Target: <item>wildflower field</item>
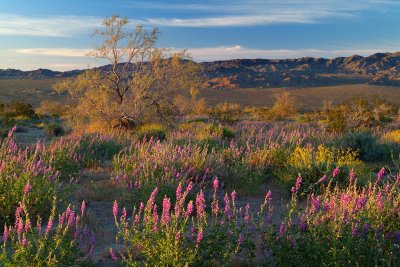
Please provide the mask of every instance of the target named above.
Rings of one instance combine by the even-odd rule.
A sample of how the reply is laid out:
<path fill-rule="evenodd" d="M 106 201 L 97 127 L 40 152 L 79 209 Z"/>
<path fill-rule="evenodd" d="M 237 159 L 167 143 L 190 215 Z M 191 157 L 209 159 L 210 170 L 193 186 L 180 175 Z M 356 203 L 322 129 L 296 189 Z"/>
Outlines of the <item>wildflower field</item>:
<path fill-rule="evenodd" d="M 0 143 L 0 225 L 3 230 L 0 252 L 0 266 L 263 266 L 400 266 L 400 190 L 398 130 L 392 124 L 369 131 L 349 133 L 334 133 L 317 124 L 300 122 L 265 122 L 243 121 L 230 125 L 204 120 L 184 120 L 170 128 L 153 125 L 143 127 L 137 132 L 111 130 L 100 133 L 74 132 L 47 140 L 40 137 L 36 143 L 25 143 L 18 140 L 19 133 L 15 127 L 2 137 Z"/>

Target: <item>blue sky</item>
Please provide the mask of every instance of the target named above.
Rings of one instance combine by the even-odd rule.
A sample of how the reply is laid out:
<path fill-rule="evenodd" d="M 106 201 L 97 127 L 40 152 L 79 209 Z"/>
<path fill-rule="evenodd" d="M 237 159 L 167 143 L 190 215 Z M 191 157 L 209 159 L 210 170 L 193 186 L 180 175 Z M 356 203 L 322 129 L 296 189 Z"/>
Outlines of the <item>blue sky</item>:
<path fill-rule="evenodd" d="M 400 51 L 400 0 L 215 0 L 211 1 L 175 0 L 168 1 L 132 0 L 0 0 L 0 68 L 16 68 L 27 70 L 42 68 L 61 70 L 81 68 L 102 64 L 85 57 L 86 53 L 96 46 L 97 40 L 91 36 L 95 29 L 101 27 L 102 18 L 115 14 L 129 17 L 132 29 L 135 24 L 143 24 L 146 28 L 158 27 L 161 32 L 158 46 L 176 49 L 186 48 L 196 61 L 207 61 L 240 58 L 291 58 L 307 56 L 325 57 L 330 58 L 355 54 L 367 55 L 379 52 L 389 52 Z"/>

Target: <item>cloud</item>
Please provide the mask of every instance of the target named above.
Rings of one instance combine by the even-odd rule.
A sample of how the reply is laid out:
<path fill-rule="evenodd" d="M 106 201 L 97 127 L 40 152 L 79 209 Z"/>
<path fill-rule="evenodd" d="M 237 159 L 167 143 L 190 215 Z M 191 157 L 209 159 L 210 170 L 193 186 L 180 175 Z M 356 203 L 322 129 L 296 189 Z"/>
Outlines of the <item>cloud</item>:
<path fill-rule="evenodd" d="M 397 1 L 383 0 L 318 0 L 244 0 L 218 1 L 212 0 L 201 4 L 197 3 L 183 2 L 172 2 L 167 4 L 159 2 L 146 2 L 136 1 L 130 3 L 130 7 L 153 10 L 177 10 L 184 11 L 193 17 L 177 17 L 147 18 L 142 21 L 148 23 L 158 26 L 177 27 L 217 27 L 240 26 L 265 25 L 281 23 L 316 23 L 325 19 L 343 17 L 357 17 L 357 12 L 366 10 L 373 11 L 378 11 L 387 10 L 394 6 L 399 5 Z"/>
<path fill-rule="evenodd" d="M 249 59 L 261 58 L 266 59 L 281 59 L 307 57 L 320 57 L 331 58 L 343 56 L 348 56 L 356 54 L 366 56 L 380 52 L 395 52 L 396 50 L 391 48 L 373 49 L 348 49 L 334 50 L 312 49 L 300 49 L 294 50 L 280 49 L 276 50 L 258 49 L 246 48 L 239 45 L 234 46 L 222 47 L 190 48 L 188 51 L 195 61 L 212 61 L 219 60 L 240 59 L 244 58 Z"/>
<path fill-rule="evenodd" d="M 330 58 L 342 56 L 348 56 L 356 54 L 365 56 L 380 52 L 394 52 L 397 50 L 392 47 L 388 47 L 373 49 L 337 49 L 335 50 L 321 49 L 261 49 L 247 48 L 239 45 L 233 46 L 205 47 L 187 49 L 191 57 L 195 60 L 200 62 L 203 61 L 226 60 L 233 59 L 240 59 L 244 58 L 249 59 L 259 58 L 270 59 L 281 59 L 307 57 L 323 57 Z M 70 58 L 83 58 L 92 49 L 49 48 L 26 48 L 24 49 L 18 49 L 14 50 L 15 53 L 24 55 L 41 56 L 45 56 L 51 58 L 57 57 Z M 178 51 L 181 49 L 175 48 L 171 48 L 172 51 Z M 89 57 L 87 61 L 92 61 Z"/>
<path fill-rule="evenodd" d="M 47 16 L 43 17 L 31 16 L 25 16 L 14 14 L 0 14 L 0 35 L 11 35 L 34 36 L 64 37 L 84 33 L 94 32 L 92 31 L 102 23 L 102 19 L 96 17 L 74 16 Z"/>
<path fill-rule="evenodd" d="M 71 57 L 84 57 L 86 56 L 88 52 L 93 51 L 90 49 L 81 49 L 61 48 L 27 48 L 23 49 L 16 49 L 15 52 L 19 54 L 34 55 L 48 56 Z"/>

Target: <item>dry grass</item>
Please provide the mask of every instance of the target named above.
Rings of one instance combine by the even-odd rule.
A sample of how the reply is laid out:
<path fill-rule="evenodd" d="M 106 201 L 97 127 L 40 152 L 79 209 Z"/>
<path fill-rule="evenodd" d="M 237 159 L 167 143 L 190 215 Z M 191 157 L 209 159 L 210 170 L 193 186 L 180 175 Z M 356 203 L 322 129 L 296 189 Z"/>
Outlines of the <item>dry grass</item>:
<path fill-rule="evenodd" d="M 272 106 L 275 100 L 274 95 L 280 93 L 284 90 L 290 91 L 291 95 L 295 97 L 299 107 L 308 110 L 314 110 L 321 107 L 324 101 L 332 101 L 333 104 L 339 104 L 350 98 L 363 96 L 369 98 L 377 96 L 382 98 L 396 105 L 400 105 L 400 87 L 381 86 L 377 86 L 362 84 L 348 85 L 301 88 L 283 88 L 249 89 L 202 89 L 198 97 L 205 98 L 208 105 L 214 106 L 220 103 L 227 102 L 237 103 L 243 106 Z M 24 79 L 0 80 L 0 102 L 7 102 L 17 100 L 25 100 L 37 106 L 43 100 L 63 100 L 65 96 L 60 95 L 52 90 L 52 85 L 61 79 L 55 79 L 32 80 Z"/>
<path fill-rule="evenodd" d="M 208 105 L 215 105 L 219 103 L 226 102 L 238 103 L 243 106 L 272 106 L 275 100 L 274 96 L 284 90 L 290 91 L 291 95 L 295 97 L 297 106 L 306 110 L 314 110 L 322 107 L 324 101 L 332 101 L 333 104 L 339 104 L 348 99 L 354 97 L 361 97 L 372 98 L 377 96 L 382 98 L 393 104 L 400 105 L 400 87 L 377 86 L 358 84 L 356 85 L 346 85 L 321 87 L 299 88 L 279 88 L 257 89 L 215 90 L 217 89 L 203 89 L 200 93 L 199 97 L 205 97 Z"/>
<path fill-rule="evenodd" d="M 20 101 L 24 100 L 34 105 L 34 106 L 38 106 L 42 100 L 60 100 L 66 97 L 61 95 L 60 95 L 52 89 L 52 85 L 61 80 L 62 79 L 56 78 L 52 79 L 35 80 L 29 79 L 12 79 L 0 80 L 0 102 Z"/>

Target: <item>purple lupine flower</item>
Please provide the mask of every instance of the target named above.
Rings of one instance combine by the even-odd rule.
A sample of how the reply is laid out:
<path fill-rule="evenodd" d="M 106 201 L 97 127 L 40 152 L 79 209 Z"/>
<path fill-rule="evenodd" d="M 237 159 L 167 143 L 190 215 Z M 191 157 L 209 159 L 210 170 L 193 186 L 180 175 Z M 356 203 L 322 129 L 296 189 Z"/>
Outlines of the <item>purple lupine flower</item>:
<path fill-rule="evenodd" d="M 311 203 L 312 207 L 311 205 L 310 213 L 313 213 L 319 211 L 321 207 L 321 203 L 320 202 L 319 197 L 315 197 L 314 195 L 311 195 L 310 200 L 311 198 Z"/>
<path fill-rule="evenodd" d="M 205 203 L 204 194 L 201 189 L 199 194 L 196 197 L 196 204 L 197 216 L 198 218 L 202 218 L 204 214 L 205 208 Z"/>
<path fill-rule="evenodd" d="M 270 202 L 272 199 L 271 195 L 271 191 L 269 190 L 266 195 L 265 198 L 265 202 L 268 202 L 266 201 Z"/>
<path fill-rule="evenodd" d="M 3 243 L 5 244 L 8 238 L 9 233 L 7 228 L 8 227 L 4 226 L 3 239 Z"/>
<path fill-rule="evenodd" d="M 24 233 L 21 243 L 22 247 L 25 247 L 27 243 L 27 240 L 25 235 Z"/>
<path fill-rule="evenodd" d="M 170 213 L 171 203 L 169 198 L 164 197 L 163 202 L 163 208 L 161 220 L 167 225 L 169 224 L 170 220 Z"/>
<path fill-rule="evenodd" d="M 118 204 L 116 200 L 115 199 L 113 206 L 113 210 L 112 208 L 114 218 L 117 219 L 118 211 Z"/>
<path fill-rule="evenodd" d="M 218 179 L 216 176 L 213 181 L 213 185 L 214 193 L 218 190 Z"/>
<path fill-rule="evenodd" d="M 353 170 L 354 169 L 351 169 L 349 177 L 349 183 L 352 184 L 353 184 L 355 178 L 355 174 Z"/>
<path fill-rule="evenodd" d="M 68 225 L 69 227 L 73 227 L 75 219 L 75 212 L 73 209 L 70 213 L 70 215 L 68 221 Z"/>
<path fill-rule="evenodd" d="M 59 215 L 59 225 L 63 226 L 62 225 L 64 224 L 65 220 L 65 212 L 61 215 Z"/>
<path fill-rule="evenodd" d="M 118 259 L 118 258 L 112 249 L 111 247 L 110 250 L 110 255 L 112 259 L 112 260 L 117 261 Z"/>
<path fill-rule="evenodd" d="M 236 202 L 235 201 L 236 197 L 236 191 L 234 191 L 231 193 L 232 203 Z"/>
<path fill-rule="evenodd" d="M 291 189 L 291 192 L 294 194 L 298 192 L 301 186 L 302 181 L 302 177 L 301 174 L 299 174 L 296 180 L 295 187 L 294 185 Z"/>
<path fill-rule="evenodd" d="M 400 242 L 400 231 L 398 230 L 394 233 L 393 238 L 394 243 L 399 244 Z"/>
<path fill-rule="evenodd" d="M 385 174 L 385 168 L 383 167 L 384 168 L 380 168 L 382 169 L 378 172 L 377 179 L 376 183 L 379 183 Z"/>
<path fill-rule="evenodd" d="M 232 216 L 230 207 L 230 203 L 229 198 L 227 194 L 225 194 L 224 201 L 224 213 L 225 215 L 229 220 Z"/>
<path fill-rule="evenodd" d="M 18 236 L 21 236 L 22 231 L 24 227 L 24 225 L 22 219 L 19 219 L 17 228 L 17 232 Z"/>
<path fill-rule="evenodd" d="M 54 218 L 50 218 L 47 225 L 46 230 L 46 234 L 47 236 L 52 229 L 53 225 L 53 220 L 52 219 Z"/>
<path fill-rule="evenodd" d="M 81 216 L 83 217 L 85 211 L 86 205 L 84 200 L 83 199 L 81 206 Z"/>
<path fill-rule="evenodd" d="M 333 179 L 334 178 L 338 176 L 340 172 L 339 166 L 338 166 L 333 170 L 332 175 Z"/>
<path fill-rule="evenodd" d="M 25 224 L 25 232 L 28 233 L 28 231 L 29 231 L 31 227 L 31 223 L 29 219 L 28 218 Z"/>
<path fill-rule="evenodd" d="M 29 192 L 31 188 L 30 182 L 28 181 L 24 189 L 24 195 L 27 195 Z"/>
<path fill-rule="evenodd" d="M 281 223 L 280 228 L 280 235 L 283 236 L 285 235 L 286 231 L 286 227 L 284 223 Z"/>
<path fill-rule="evenodd" d="M 317 181 L 317 184 L 324 183 L 326 180 L 326 175 L 325 175 Z"/>
<path fill-rule="evenodd" d="M 193 211 L 193 202 L 191 199 L 187 206 L 186 217 L 192 216 L 191 215 Z"/>
<path fill-rule="evenodd" d="M 299 226 L 300 230 L 304 232 L 305 231 L 308 229 L 308 225 L 306 220 L 305 219 L 301 219 L 299 222 Z"/>
<path fill-rule="evenodd" d="M 197 243 L 198 244 L 202 241 L 203 237 L 203 231 L 204 230 L 200 229 L 197 236 L 197 241 L 196 239 Z"/>
<path fill-rule="evenodd" d="M 121 219 L 125 221 L 127 216 L 127 212 L 125 207 L 124 206 L 122 213 Z"/>
<path fill-rule="evenodd" d="M 348 222 L 348 210 L 346 210 L 348 209 L 344 210 L 343 221 L 344 224 L 347 224 Z"/>
<path fill-rule="evenodd" d="M 385 187 L 385 191 L 387 195 L 388 194 L 390 189 L 390 185 L 389 182 L 387 182 Z"/>
<path fill-rule="evenodd" d="M 39 235 L 41 235 L 42 231 L 42 228 L 40 223 L 38 219 L 36 227 Z"/>
<path fill-rule="evenodd" d="M 93 246 L 96 241 L 96 237 L 94 233 L 92 232 L 91 236 L 89 240 L 89 246 Z"/>
<path fill-rule="evenodd" d="M 180 231 L 177 231 L 175 234 L 175 240 L 178 241 L 180 240 Z"/>
<path fill-rule="evenodd" d="M 350 201 L 350 197 L 351 199 L 350 195 L 343 193 L 341 195 L 341 202 L 343 207 L 347 207 L 347 206 Z"/>
<path fill-rule="evenodd" d="M 176 199 L 177 203 L 178 203 L 182 196 L 182 186 L 180 182 L 176 190 Z"/>

